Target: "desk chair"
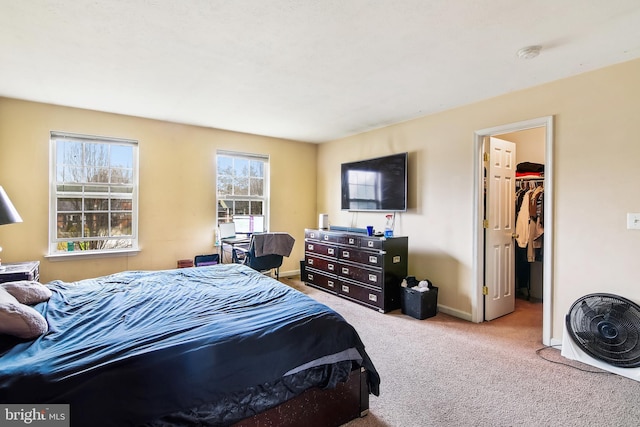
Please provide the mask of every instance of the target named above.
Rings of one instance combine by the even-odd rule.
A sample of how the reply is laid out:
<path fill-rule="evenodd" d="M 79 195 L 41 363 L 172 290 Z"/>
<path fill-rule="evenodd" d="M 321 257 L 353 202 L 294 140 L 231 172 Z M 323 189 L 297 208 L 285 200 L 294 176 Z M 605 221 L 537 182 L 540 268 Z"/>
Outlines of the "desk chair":
<path fill-rule="evenodd" d="M 279 278 L 279 269 L 282 264 L 284 256 L 288 257 L 290 255 L 295 239 L 287 233 L 258 233 L 252 235 L 250 241 L 248 248 L 234 247 L 232 251 L 232 260 L 236 263 L 241 263 L 261 272 L 268 272 L 275 269 L 277 281 Z"/>

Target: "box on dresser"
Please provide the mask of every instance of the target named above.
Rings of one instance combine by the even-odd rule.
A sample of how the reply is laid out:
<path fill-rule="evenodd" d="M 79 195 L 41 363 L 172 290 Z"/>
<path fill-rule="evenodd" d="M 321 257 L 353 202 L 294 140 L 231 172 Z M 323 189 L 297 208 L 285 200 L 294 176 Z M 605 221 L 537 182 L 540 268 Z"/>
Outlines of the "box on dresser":
<path fill-rule="evenodd" d="M 307 285 L 326 291 L 384 313 L 400 308 L 400 284 L 407 273 L 408 237 L 380 237 L 346 231 L 305 229 L 305 260 L 303 280 Z"/>

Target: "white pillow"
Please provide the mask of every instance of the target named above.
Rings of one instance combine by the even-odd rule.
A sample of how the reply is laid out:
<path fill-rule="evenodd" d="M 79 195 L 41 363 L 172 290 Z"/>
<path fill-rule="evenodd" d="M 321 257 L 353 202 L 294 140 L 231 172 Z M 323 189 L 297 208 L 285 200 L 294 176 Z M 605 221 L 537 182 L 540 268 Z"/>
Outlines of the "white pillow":
<path fill-rule="evenodd" d="M 25 339 L 32 339 L 37 337 L 48 331 L 48 325 L 45 318 L 39 312 L 32 308 L 19 302 L 1 286 L 0 289 L 0 334 L 6 334 Z"/>
<path fill-rule="evenodd" d="M 20 303 L 30 305 L 36 304 L 40 302 L 47 301 L 52 295 L 51 291 L 45 286 L 38 282 L 26 280 L 22 281 L 5 282 L 0 285 L 6 289 L 8 293 L 15 297 Z"/>

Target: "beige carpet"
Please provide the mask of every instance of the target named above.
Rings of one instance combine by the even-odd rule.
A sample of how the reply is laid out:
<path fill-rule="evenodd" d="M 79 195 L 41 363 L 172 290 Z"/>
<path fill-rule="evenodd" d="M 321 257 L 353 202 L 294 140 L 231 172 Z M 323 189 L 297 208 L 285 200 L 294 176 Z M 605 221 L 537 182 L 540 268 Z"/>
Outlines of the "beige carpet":
<path fill-rule="evenodd" d="M 604 372 L 590 366 L 564 359 L 556 349 L 541 349 L 542 304 L 518 299 L 515 313 L 490 322 L 475 324 L 440 313 L 430 319 L 418 320 L 397 311 L 383 314 L 307 286 L 295 278 L 280 279 L 339 312 L 357 329 L 381 377 L 381 393 L 379 397 L 370 396 L 370 413 L 365 417 L 348 423 L 347 427 L 374 427 L 391 426 L 408 427 L 449 426 L 640 426 L 640 383 L 627 378 Z"/>

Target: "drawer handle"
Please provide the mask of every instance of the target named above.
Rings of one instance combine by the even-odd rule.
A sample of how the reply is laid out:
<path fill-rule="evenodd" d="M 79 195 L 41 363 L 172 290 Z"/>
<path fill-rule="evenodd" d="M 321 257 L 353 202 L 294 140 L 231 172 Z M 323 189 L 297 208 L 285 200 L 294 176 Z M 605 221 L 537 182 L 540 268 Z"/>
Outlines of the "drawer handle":
<path fill-rule="evenodd" d="M 327 264 L 328 271 L 329 270 L 334 271 L 334 265 L 332 264 Z"/>
<path fill-rule="evenodd" d="M 334 248 L 329 248 L 328 247 L 327 252 L 330 255 L 334 255 L 335 253 L 335 252 Z"/>
<path fill-rule="evenodd" d="M 373 282 L 377 282 L 377 276 L 373 274 L 369 274 L 369 280 Z"/>
<path fill-rule="evenodd" d="M 378 260 L 376 256 L 370 256 L 369 258 L 369 262 L 373 264 L 377 264 L 377 260 Z"/>
<path fill-rule="evenodd" d="M 308 274 L 307 275 L 309 281 L 313 281 L 314 277 L 313 274 L 310 273 Z"/>
<path fill-rule="evenodd" d="M 309 258 L 307 262 L 309 265 L 313 265 L 314 264 L 314 260 L 310 258 L 310 260 Z"/>
<path fill-rule="evenodd" d="M 328 286 L 332 288 L 334 288 L 334 286 L 335 286 L 333 281 L 329 280 L 327 283 Z"/>
<path fill-rule="evenodd" d="M 343 274 L 347 274 L 349 273 L 349 269 L 344 267 L 342 268 L 342 272 Z"/>
<path fill-rule="evenodd" d="M 349 286 L 345 285 L 342 285 L 342 291 L 346 293 L 349 293 L 350 289 L 349 290 Z"/>
<path fill-rule="evenodd" d="M 308 250 L 313 251 L 314 247 L 314 245 L 312 244 L 308 244 Z"/>
<path fill-rule="evenodd" d="M 369 294 L 369 299 L 370 301 L 377 302 L 377 295 L 373 294 Z"/>
<path fill-rule="evenodd" d="M 368 241 L 367 243 L 368 247 L 372 247 L 374 246 L 374 242 L 372 241 Z"/>
<path fill-rule="evenodd" d="M 343 258 L 349 258 L 350 256 L 350 252 L 348 251 L 343 251 Z"/>

